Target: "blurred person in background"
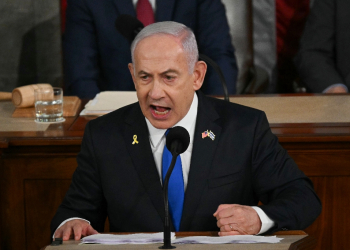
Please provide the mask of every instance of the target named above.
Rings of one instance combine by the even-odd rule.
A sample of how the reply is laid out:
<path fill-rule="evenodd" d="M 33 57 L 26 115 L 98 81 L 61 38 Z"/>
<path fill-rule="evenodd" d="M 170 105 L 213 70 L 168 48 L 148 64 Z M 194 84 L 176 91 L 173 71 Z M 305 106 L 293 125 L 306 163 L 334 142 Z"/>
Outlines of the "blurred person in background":
<path fill-rule="evenodd" d="M 220 0 L 189 1 L 185 0 L 111 0 L 105 1 L 83 0 L 67 0 L 66 24 L 64 38 L 64 55 L 65 89 L 67 94 L 76 95 L 82 98 L 92 98 L 101 91 L 111 90 L 130 91 L 135 90 L 133 82 L 128 69 L 126 65 L 131 62 L 129 42 L 115 29 L 115 23 L 118 16 L 122 14 L 126 14 L 136 17 L 146 26 L 154 22 L 167 21 L 174 21 L 184 24 L 193 30 L 198 42 L 199 52 L 208 56 L 216 62 L 223 72 L 227 84 L 229 94 L 236 94 L 236 81 L 238 73 L 234 51 L 229 33 L 229 29 L 224 6 Z M 217 74 L 209 67 L 205 81 L 201 90 L 206 94 L 219 95 L 223 94 L 223 90 Z"/>
<path fill-rule="evenodd" d="M 314 4 L 310 12 L 300 43 L 300 49 L 295 59 L 295 63 L 302 82 L 306 85 L 308 91 L 315 93 L 347 93 L 350 86 L 350 32 L 349 28 L 350 22 L 350 1 L 346 0 L 315 0 Z"/>

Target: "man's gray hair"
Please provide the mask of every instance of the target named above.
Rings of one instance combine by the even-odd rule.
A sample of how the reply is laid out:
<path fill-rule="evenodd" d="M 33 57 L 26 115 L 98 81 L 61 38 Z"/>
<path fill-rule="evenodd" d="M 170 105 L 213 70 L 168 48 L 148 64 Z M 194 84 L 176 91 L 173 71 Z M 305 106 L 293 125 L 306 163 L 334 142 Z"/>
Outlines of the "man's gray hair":
<path fill-rule="evenodd" d="M 158 22 L 147 26 L 141 30 L 135 38 L 131 45 L 132 63 L 134 64 L 135 61 L 134 56 L 134 52 L 136 47 L 139 42 L 145 38 L 152 36 L 152 35 L 163 34 L 171 35 L 179 39 L 182 45 L 184 51 L 186 55 L 189 69 L 189 73 L 191 74 L 193 73 L 195 64 L 198 60 L 198 49 L 196 40 L 194 35 L 191 29 L 184 25 L 176 22 L 168 21 L 163 22 Z"/>

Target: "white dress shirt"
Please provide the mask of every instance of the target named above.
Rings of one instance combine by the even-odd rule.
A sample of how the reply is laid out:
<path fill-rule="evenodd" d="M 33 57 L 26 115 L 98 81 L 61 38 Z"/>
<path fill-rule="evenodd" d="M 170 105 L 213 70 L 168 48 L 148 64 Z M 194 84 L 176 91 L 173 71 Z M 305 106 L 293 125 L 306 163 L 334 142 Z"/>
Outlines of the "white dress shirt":
<path fill-rule="evenodd" d="M 188 147 L 186 151 L 180 155 L 182 164 L 184 184 L 184 190 L 186 190 L 188 180 L 188 176 L 190 168 L 191 154 L 192 156 L 193 141 L 195 129 L 197 115 L 198 103 L 198 98 L 196 94 L 195 94 L 190 108 L 188 112 L 185 117 L 173 126 L 181 126 L 185 128 L 189 132 L 190 138 L 190 142 Z M 166 140 L 165 139 L 165 135 L 166 129 L 157 129 L 151 124 L 147 118 L 145 118 L 148 127 L 150 138 L 150 143 L 152 151 L 161 183 L 162 183 L 162 155 Z"/>
<path fill-rule="evenodd" d="M 190 143 L 186 151 L 180 155 L 182 163 L 183 176 L 184 180 L 184 190 L 186 191 L 188 180 L 188 174 L 189 176 L 191 158 L 193 146 L 193 141 L 195 129 L 197 115 L 198 105 L 198 98 L 195 92 L 191 106 L 188 112 L 185 117 L 173 126 L 181 126 L 185 128 L 189 133 L 190 137 Z M 151 124 L 147 118 L 145 118 L 149 132 L 150 143 L 156 166 L 159 176 L 161 184 L 162 182 L 162 157 L 164 146 L 166 141 L 165 136 L 166 129 L 157 129 Z M 255 206 L 251 207 L 257 212 L 262 224 L 259 234 L 261 234 L 267 231 L 274 226 L 274 222 L 267 216 L 263 210 Z M 81 219 L 79 218 L 71 218 L 64 221 L 60 224 L 58 228 L 68 221 L 75 219 Z M 84 220 L 90 223 L 90 222 L 84 219 Z"/>

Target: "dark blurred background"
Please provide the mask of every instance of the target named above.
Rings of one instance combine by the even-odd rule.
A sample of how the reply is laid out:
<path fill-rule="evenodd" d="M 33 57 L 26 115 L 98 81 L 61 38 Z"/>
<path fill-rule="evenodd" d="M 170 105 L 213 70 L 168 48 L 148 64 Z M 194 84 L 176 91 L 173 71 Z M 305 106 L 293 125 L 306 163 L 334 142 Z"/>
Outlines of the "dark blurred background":
<path fill-rule="evenodd" d="M 62 37 L 64 33 L 66 0 L 1 0 L 0 6 L 0 91 L 11 91 L 16 87 L 36 83 L 49 83 L 55 86 L 64 86 L 62 64 Z M 292 93 L 300 90 L 294 86 L 298 78 L 292 59 L 297 51 L 300 37 L 302 33 L 312 0 L 251 0 L 252 13 L 251 28 L 253 44 L 253 60 L 258 69 L 258 77 L 267 78 L 268 85 L 262 93 Z M 250 0 L 222 0 L 226 7 L 228 19 L 231 25 L 240 21 L 235 21 L 234 6 Z M 240 46 L 238 42 L 240 28 L 236 28 L 231 33 L 236 51 L 236 55 L 240 53 Z M 239 67 L 243 67 L 241 56 L 237 56 Z"/>

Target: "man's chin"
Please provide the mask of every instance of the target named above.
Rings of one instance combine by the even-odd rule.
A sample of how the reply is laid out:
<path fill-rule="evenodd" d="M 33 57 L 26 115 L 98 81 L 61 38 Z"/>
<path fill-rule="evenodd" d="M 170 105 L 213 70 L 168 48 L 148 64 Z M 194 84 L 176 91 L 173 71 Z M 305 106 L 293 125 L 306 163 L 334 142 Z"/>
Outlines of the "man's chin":
<path fill-rule="evenodd" d="M 166 119 L 158 119 L 154 117 L 152 115 L 148 117 L 147 118 L 152 125 L 154 127 L 158 129 L 167 129 L 173 127 L 177 122 L 170 118 L 172 118 L 171 116 Z"/>
<path fill-rule="evenodd" d="M 176 124 L 168 120 L 163 120 L 149 119 L 149 120 L 153 127 L 157 128 L 158 129 L 167 129 L 172 127 Z"/>

